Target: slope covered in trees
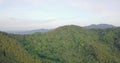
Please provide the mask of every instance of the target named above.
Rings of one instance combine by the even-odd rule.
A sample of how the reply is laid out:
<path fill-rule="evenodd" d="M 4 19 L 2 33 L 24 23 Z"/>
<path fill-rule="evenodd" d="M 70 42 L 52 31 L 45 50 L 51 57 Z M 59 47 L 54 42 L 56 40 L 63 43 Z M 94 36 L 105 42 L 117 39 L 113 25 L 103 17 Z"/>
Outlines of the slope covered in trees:
<path fill-rule="evenodd" d="M 38 57 L 42 62 L 43 63 L 120 63 L 120 32 L 120 28 L 116 28 L 102 29 L 86 29 L 78 26 L 72 25 L 66 25 L 68 26 L 63 26 L 53 30 L 46 33 L 37 33 L 29 35 L 15 35 L 9 34 L 9 37 L 12 39 L 17 41 L 17 43 L 21 44 L 22 47 L 25 48 L 26 52 L 27 52 L 33 57 Z M 31 61 L 30 61 L 30 62 L 34 63 Z"/>
<path fill-rule="evenodd" d="M 33 57 L 22 47 L 21 46 L 19 42 L 18 42 L 14 39 L 9 37 L 9 35 L 5 33 L 1 32 L 0 33 L 0 63 L 41 63 L 39 59 L 35 57 Z"/>

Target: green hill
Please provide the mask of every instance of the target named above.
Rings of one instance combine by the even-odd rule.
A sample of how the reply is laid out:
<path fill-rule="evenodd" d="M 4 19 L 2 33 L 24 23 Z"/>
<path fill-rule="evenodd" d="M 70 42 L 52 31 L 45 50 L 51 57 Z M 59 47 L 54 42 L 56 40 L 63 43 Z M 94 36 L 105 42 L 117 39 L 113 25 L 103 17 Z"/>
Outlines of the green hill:
<path fill-rule="evenodd" d="M 21 47 L 20 43 L 14 39 L 9 37 L 9 35 L 5 33 L 1 32 L 0 33 L 0 63 L 41 63 L 39 59 L 35 57 L 33 57 L 30 55 L 29 54 L 23 47 Z"/>
<path fill-rule="evenodd" d="M 23 51 L 20 52 L 22 53 L 27 54 L 29 53 L 32 57 L 36 57 L 40 59 L 42 62 L 43 63 L 120 63 L 120 28 L 116 28 L 102 29 L 88 29 L 73 25 L 67 25 L 55 29 L 51 31 L 44 33 L 37 33 L 29 35 L 9 35 L 10 38 L 16 41 L 14 42 L 20 44 L 21 44 L 22 47 L 19 47 L 24 49 L 25 48 L 26 53 Z M 2 55 L 5 56 L 3 51 Z M 16 58 L 13 56 L 9 56 L 14 58 Z M 19 58 L 17 61 L 21 61 Z M 33 63 L 35 62 L 29 61 Z M 6 39 L 5 37 L 4 39 Z M 7 42 L 6 40 L 5 42 Z M 15 48 L 14 50 L 16 50 Z M 12 53 L 11 51 L 10 53 Z M 29 63 L 28 61 L 27 63 Z"/>

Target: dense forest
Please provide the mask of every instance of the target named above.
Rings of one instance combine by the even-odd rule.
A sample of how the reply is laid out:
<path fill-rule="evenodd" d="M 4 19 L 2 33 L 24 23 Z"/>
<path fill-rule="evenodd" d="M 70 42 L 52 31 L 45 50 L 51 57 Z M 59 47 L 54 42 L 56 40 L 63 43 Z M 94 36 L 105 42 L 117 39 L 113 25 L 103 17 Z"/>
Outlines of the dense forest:
<path fill-rule="evenodd" d="M 14 34 L 10 34 L 2 32 L 0 32 L 0 63 L 120 63 L 120 29 L 119 27 L 103 29 L 89 29 L 74 25 L 66 25 L 44 33 L 36 32 L 38 33 L 24 35 Z"/>

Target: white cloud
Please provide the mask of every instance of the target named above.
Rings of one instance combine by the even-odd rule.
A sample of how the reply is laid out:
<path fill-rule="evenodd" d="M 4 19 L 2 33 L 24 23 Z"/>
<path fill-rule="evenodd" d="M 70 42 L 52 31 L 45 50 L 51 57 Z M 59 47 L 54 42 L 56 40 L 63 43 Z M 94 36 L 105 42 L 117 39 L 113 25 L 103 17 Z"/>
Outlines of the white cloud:
<path fill-rule="evenodd" d="M 26 18 L 24 19 L 12 19 L 6 18 L 2 20 L 0 20 L 0 29 L 30 29 L 47 28 L 54 28 L 58 26 L 69 24 L 74 24 L 82 26 L 92 24 L 106 23 L 116 25 L 120 25 L 120 0 L 0 0 L 0 4 L 4 4 L 5 5 L 5 9 L 4 7 L 4 5 L 2 9 L 0 9 L 1 12 L 0 17 L 5 17 L 22 18 Z M 31 20 L 32 18 L 35 19 L 39 19 L 38 21 L 36 20 Z M 72 11 L 71 9 L 76 9 Z M 89 14 L 93 14 L 94 15 L 89 15 Z M 68 16 L 70 17 L 65 17 Z M 74 17 L 76 18 L 71 18 Z M 27 19 L 29 20 L 24 20 Z M 2 10 L 3 9 L 5 10 Z"/>
<path fill-rule="evenodd" d="M 70 6 L 85 10 L 86 12 L 86 10 L 92 12 L 94 12 L 95 14 L 95 12 L 100 15 L 106 16 L 119 15 L 120 15 L 120 0 L 67 0 L 67 2 L 66 3 Z"/>

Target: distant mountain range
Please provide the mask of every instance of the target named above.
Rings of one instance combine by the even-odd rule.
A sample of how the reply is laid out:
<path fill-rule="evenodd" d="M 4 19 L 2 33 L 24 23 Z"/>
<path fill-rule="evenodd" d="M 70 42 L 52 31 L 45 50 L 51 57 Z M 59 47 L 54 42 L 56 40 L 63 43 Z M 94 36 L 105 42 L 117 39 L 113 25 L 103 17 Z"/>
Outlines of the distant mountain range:
<path fill-rule="evenodd" d="M 101 24 L 95 25 L 97 24 L 91 24 L 93 25 L 85 26 L 85 28 L 92 29 L 94 28 L 95 29 L 99 28 L 100 29 L 112 28 L 117 27 L 109 24 Z"/>
<path fill-rule="evenodd" d="M 50 31 L 50 29 L 38 29 L 36 30 L 24 31 L 6 31 L 7 33 L 18 34 L 32 34 L 37 32 L 41 32 L 42 33 Z"/>
<path fill-rule="evenodd" d="M 24 31 L 6 31 L 7 33 L 16 34 L 32 34 L 37 32 L 41 32 L 42 33 L 47 32 L 51 30 L 54 30 L 52 29 L 38 29 L 36 30 Z M 95 25 L 97 24 L 91 24 L 93 25 L 86 26 L 83 28 L 92 29 L 101 29 L 112 28 L 116 27 L 116 26 L 108 24 L 99 24 Z"/>

